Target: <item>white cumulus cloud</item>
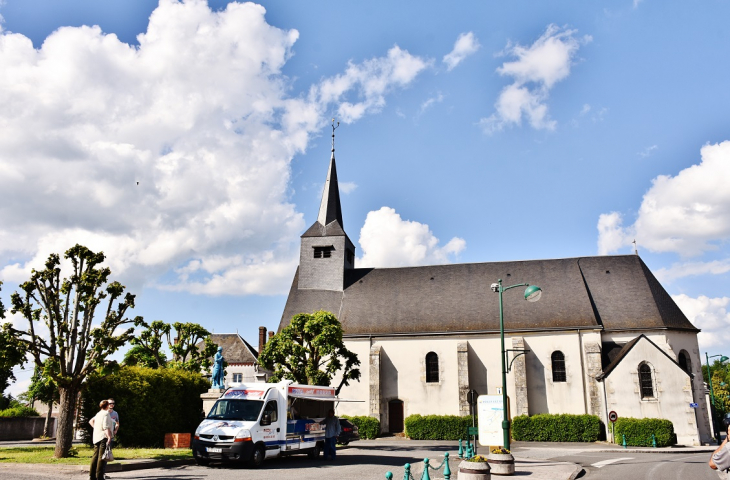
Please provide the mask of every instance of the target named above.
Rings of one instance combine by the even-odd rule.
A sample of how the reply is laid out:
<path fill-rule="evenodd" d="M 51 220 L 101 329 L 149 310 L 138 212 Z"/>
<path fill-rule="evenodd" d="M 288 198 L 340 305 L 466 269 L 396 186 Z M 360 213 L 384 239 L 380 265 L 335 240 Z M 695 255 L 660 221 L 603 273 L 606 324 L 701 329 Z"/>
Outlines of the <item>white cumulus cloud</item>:
<path fill-rule="evenodd" d="M 509 43 L 502 54 L 517 57 L 515 61 L 505 62 L 496 70 L 500 75 L 513 78 L 513 83 L 503 89 L 495 105 L 496 111 L 492 116 L 482 119 L 480 123 L 486 133 L 493 133 L 506 127 L 521 124 L 523 117 L 527 119 L 533 128 L 553 130 L 557 123 L 549 117 L 547 103 L 550 91 L 556 83 L 568 77 L 576 55 L 581 45 L 591 41 L 591 36 L 576 37 L 577 31 L 563 28 L 550 24 L 543 35 L 530 46 Z"/>
<path fill-rule="evenodd" d="M 709 349 L 715 347 L 726 346 L 730 340 L 730 297 L 710 298 L 702 295 L 696 298 L 682 294 L 671 296 L 690 321 L 698 328 L 702 330 L 698 336 L 698 341 L 700 349 Z"/>
<path fill-rule="evenodd" d="M 324 78 L 303 96 L 291 96 L 291 81 L 281 72 L 299 35 L 296 30 L 282 30 L 266 23 L 264 7 L 251 3 L 230 3 L 224 10 L 212 11 L 205 0 L 161 0 L 137 46 L 128 45 L 97 27 L 65 27 L 53 32 L 37 50 L 26 36 L 0 30 L 0 246 L 0 279 L 21 281 L 52 252 L 61 253 L 77 242 L 106 253 L 115 278 L 137 286 L 159 284 L 164 288 L 211 294 L 262 294 L 286 292 L 298 258 L 298 236 L 304 227 L 303 216 L 290 201 L 290 159 L 306 150 L 312 137 L 328 122 L 325 113 L 339 110 L 345 122 L 382 109 L 387 93 L 408 86 L 431 62 L 394 46 L 384 56 L 346 65 L 345 73 Z"/>
<path fill-rule="evenodd" d="M 465 58 L 477 52 L 481 46 L 473 32 L 461 33 L 455 43 L 452 51 L 443 57 L 443 61 L 447 66 L 447 70 L 450 71 L 460 64 Z"/>
<path fill-rule="evenodd" d="M 697 276 L 710 274 L 713 275 L 718 275 L 730 272 L 730 259 L 716 260 L 704 262 L 684 262 L 676 263 L 667 268 L 661 268 L 653 272 L 661 282 L 670 282 L 676 279 L 691 276 Z"/>
<path fill-rule="evenodd" d="M 439 239 L 434 236 L 427 225 L 415 221 L 403 220 L 393 208 L 383 207 L 379 210 L 369 212 L 360 233 L 359 243 L 363 251 L 363 257 L 357 260 L 357 267 L 396 267 L 450 263 L 452 257 L 464 250 L 466 243 L 462 238 L 454 237 L 445 246 L 439 246 Z"/>
<path fill-rule="evenodd" d="M 654 252 L 672 252 L 684 257 L 698 256 L 708 251 L 718 249 L 720 245 L 730 239 L 730 152 L 730 140 L 718 144 L 706 145 L 701 149 L 701 162 L 679 172 L 676 176 L 662 175 L 654 179 L 651 187 L 644 196 L 635 223 L 624 228 L 622 216 L 616 212 L 601 215 L 599 219 L 599 254 L 614 252 L 627 245 L 635 238 L 640 246 Z"/>

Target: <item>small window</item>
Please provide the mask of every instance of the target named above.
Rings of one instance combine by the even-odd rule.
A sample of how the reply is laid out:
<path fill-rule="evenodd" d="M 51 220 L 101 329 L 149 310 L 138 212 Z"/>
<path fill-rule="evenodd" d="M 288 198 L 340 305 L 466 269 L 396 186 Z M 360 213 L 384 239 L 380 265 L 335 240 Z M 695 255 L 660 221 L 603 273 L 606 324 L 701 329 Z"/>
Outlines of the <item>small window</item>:
<path fill-rule="evenodd" d="M 685 350 L 681 350 L 678 356 L 678 361 L 679 365 L 686 373 L 691 374 L 691 361 L 689 355 Z"/>
<path fill-rule="evenodd" d="M 322 247 L 314 247 L 314 258 L 330 258 L 333 250 L 334 250 L 334 246 L 324 246 Z"/>
<path fill-rule="evenodd" d="M 354 265 L 355 257 L 354 253 L 352 250 L 348 249 L 346 251 L 346 258 L 349 264 Z"/>
<path fill-rule="evenodd" d="M 560 351 L 554 351 L 551 356 L 552 372 L 553 382 L 566 382 L 567 379 L 564 354 Z"/>
<path fill-rule="evenodd" d="M 275 401 L 269 401 L 266 405 L 265 409 L 264 410 L 263 415 L 267 415 L 266 414 L 270 415 L 271 421 L 272 423 L 278 421 L 278 413 L 277 402 Z"/>
<path fill-rule="evenodd" d="M 647 398 L 654 398 L 653 382 L 652 375 L 651 367 L 645 363 L 640 365 L 639 370 L 639 379 L 642 399 Z"/>
<path fill-rule="evenodd" d="M 433 352 L 429 352 L 426 356 L 426 383 L 439 383 L 439 368 L 438 355 Z"/>
<path fill-rule="evenodd" d="M 240 383 L 243 381 L 243 377 L 242 373 L 234 373 L 233 376 L 233 383 Z"/>

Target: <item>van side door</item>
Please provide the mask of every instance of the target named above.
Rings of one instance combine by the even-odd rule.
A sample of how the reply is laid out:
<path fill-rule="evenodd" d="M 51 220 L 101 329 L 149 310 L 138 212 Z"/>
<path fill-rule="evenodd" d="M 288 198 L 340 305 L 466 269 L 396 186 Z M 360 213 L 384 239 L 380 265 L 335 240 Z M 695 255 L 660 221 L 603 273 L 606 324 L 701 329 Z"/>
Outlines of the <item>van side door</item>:
<path fill-rule="evenodd" d="M 266 458 L 278 456 L 281 451 L 281 438 L 286 435 L 281 435 L 281 421 L 279 413 L 278 402 L 275 398 L 266 402 L 261 417 L 261 428 L 262 434 L 266 447 Z M 268 425 L 264 424 L 270 421 Z"/>

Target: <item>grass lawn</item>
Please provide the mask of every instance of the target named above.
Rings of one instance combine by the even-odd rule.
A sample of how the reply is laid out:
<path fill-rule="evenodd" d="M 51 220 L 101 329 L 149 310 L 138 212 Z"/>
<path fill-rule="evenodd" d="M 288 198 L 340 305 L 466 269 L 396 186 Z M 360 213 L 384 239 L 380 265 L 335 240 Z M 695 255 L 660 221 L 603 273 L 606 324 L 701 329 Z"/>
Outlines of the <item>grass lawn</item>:
<path fill-rule="evenodd" d="M 33 447 L 0 448 L 0 463 L 32 463 L 74 465 L 89 465 L 94 449 L 84 446 L 73 447 L 79 452 L 76 457 L 57 459 L 53 458 L 54 446 L 40 446 Z M 188 459 L 193 457 L 190 449 L 120 448 L 113 448 L 115 460 L 144 459 L 167 460 Z"/>

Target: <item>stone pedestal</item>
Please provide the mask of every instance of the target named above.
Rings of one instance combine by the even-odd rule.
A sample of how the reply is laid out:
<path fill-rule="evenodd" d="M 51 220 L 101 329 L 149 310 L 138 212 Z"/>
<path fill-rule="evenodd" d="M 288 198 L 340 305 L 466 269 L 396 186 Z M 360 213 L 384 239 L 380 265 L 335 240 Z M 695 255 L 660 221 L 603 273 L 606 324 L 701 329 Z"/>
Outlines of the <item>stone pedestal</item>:
<path fill-rule="evenodd" d="M 203 409 L 206 416 L 210 411 L 215 403 L 220 397 L 223 393 L 225 389 L 215 389 L 211 388 L 207 392 L 200 395 L 200 396 L 203 401 Z"/>

